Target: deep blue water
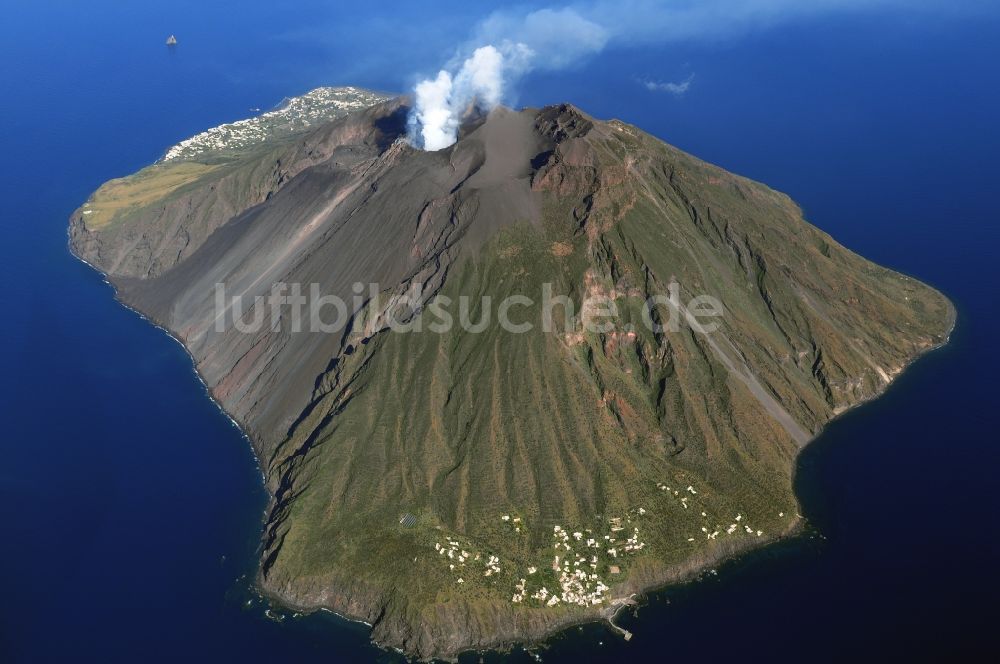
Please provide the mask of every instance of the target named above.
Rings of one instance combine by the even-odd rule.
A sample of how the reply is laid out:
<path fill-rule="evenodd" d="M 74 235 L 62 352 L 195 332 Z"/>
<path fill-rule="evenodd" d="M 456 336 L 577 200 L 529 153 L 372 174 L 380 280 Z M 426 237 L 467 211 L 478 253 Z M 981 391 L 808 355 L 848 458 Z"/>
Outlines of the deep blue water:
<path fill-rule="evenodd" d="M 141 168 L 175 140 L 321 84 L 353 84 L 398 91 L 448 56 L 448 40 L 463 39 L 479 8 L 414 6 L 385 17 L 360 8 L 344 13 L 325 3 L 172 3 L 154 7 L 104 0 L 0 7 L 0 282 L 4 287 L 0 389 L 0 661 L 102 660 L 351 661 L 394 658 L 368 645 L 367 631 L 326 615 L 274 623 L 248 590 L 266 497 L 249 446 L 206 397 L 179 345 L 114 302 L 101 277 L 68 255 L 65 233 L 67 216 L 100 182 Z M 997 652 L 992 629 L 998 590 L 998 372 L 1000 217 L 997 207 L 1000 99 L 1000 24 L 997 19 L 883 15 L 797 22 L 734 40 L 612 50 L 569 71 L 531 76 L 520 88 L 519 103 L 535 105 L 567 100 L 600 117 L 620 117 L 708 160 L 786 191 L 804 206 L 808 218 L 857 252 L 937 285 L 957 303 L 960 319 L 951 344 L 918 362 L 879 400 L 841 418 L 803 454 L 797 482 L 811 534 L 723 567 L 718 576 L 655 596 L 636 616 L 621 619 L 637 636 L 627 644 L 597 625 L 552 640 L 545 661 L 605 656 L 772 660 L 832 660 L 850 656 L 924 657 Z M 683 99 L 644 90 L 635 77 L 678 80 L 694 72 L 693 85 Z M 162 43 L 172 31 L 182 42 L 172 53 Z"/>

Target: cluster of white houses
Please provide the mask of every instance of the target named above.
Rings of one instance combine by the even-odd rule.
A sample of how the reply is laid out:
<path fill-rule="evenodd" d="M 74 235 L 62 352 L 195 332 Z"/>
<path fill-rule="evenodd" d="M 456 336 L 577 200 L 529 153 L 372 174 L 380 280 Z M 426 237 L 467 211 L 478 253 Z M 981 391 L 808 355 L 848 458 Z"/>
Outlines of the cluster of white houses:
<path fill-rule="evenodd" d="M 620 574 L 619 565 L 602 563 L 602 555 L 614 560 L 628 552 L 641 550 L 646 544 L 639 539 L 639 528 L 635 527 L 623 544 L 619 532 L 625 530 L 622 517 L 611 517 L 609 521 L 611 533 L 601 536 L 595 535 L 591 528 L 571 532 L 559 525 L 553 526 L 554 552 L 551 568 L 556 574 L 556 588 L 550 590 L 547 586 L 542 585 L 529 594 L 527 578 L 523 578 L 516 584 L 512 602 L 521 603 L 528 597 L 549 607 L 561 603 L 583 606 L 601 604 L 610 588 L 602 578 L 601 573 Z M 537 572 L 537 567 L 528 567 L 529 577 Z M 638 514 L 645 514 L 645 510 L 640 508 Z"/>
<path fill-rule="evenodd" d="M 701 526 L 701 531 L 707 540 L 715 540 L 722 534 L 730 535 L 742 531 L 749 535 L 760 537 L 764 535 L 763 530 L 754 528 L 743 521 L 744 517 L 742 513 L 737 513 L 733 521 L 727 527 L 717 523 L 713 528 L 706 525 Z M 683 490 L 674 489 L 662 482 L 657 482 L 656 487 L 662 492 L 679 499 L 683 509 L 689 509 L 688 501 L 698 493 L 691 484 Z M 708 514 L 702 510 L 701 515 L 703 519 L 708 519 Z M 696 542 L 696 537 L 688 537 L 687 542 Z M 784 512 L 779 512 L 778 517 L 784 517 Z M 682 495 L 684 493 L 690 495 Z"/>
<path fill-rule="evenodd" d="M 624 556 L 643 550 L 647 545 L 640 537 L 639 518 L 648 512 L 640 506 L 623 517 L 607 517 L 607 534 L 597 534 L 590 528 L 571 531 L 560 525 L 553 525 L 553 558 L 549 566 L 555 578 L 546 573 L 538 574 L 540 566 L 528 566 L 525 574 L 515 582 L 511 601 L 517 605 L 531 599 L 545 607 L 560 604 L 587 606 L 599 604 L 604 601 L 610 588 L 603 575 L 616 575 L 621 573 L 619 560 Z M 435 550 L 447 560 L 451 571 L 461 572 L 468 562 L 482 560 L 485 568 L 481 573 L 483 577 L 498 577 L 501 572 L 501 560 L 495 555 L 469 552 L 455 539 L 448 537 L 446 544 L 435 543 Z M 706 540 L 714 540 L 723 534 L 732 535 L 740 531 L 760 538 L 765 533 L 748 525 L 742 512 L 737 513 L 729 525 L 710 525 L 709 513 L 700 511 L 701 531 Z M 676 490 L 661 482 L 656 482 L 657 489 L 680 502 L 684 509 L 690 509 L 689 501 L 701 502 L 697 491 L 692 485 Z M 519 533 L 523 524 L 521 518 L 507 514 L 500 517 L 501 522 Z M 459 575 L 455 582 L 462 585 L 466 580 Z M 696 537 L 687 537 L 688 542 L 696 542 Z M 465 576 L 474 572 L 467 570 Z"/>

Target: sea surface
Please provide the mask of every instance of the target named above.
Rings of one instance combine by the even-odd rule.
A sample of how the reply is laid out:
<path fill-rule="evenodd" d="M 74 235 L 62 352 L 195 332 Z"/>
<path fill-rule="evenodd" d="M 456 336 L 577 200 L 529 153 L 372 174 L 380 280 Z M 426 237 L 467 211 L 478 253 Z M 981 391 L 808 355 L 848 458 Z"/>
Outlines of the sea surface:
<path fill-rule="evenodd" d="M 320 85 L 353 84 L 391 91 L 408 89 L 417 74 L 433 72 L 482 7 L 417 3 L 389 14 L 382 5 L 342 10 L 323 2 L 153 3 L 53 1 L 0 6 L 0 283 L 3 287 L 0 391 L 0 661 L 393 661 L 399 658 L 370 645 L 366 628 L 329 615 L 269 617 L 250 587 L 266 494 L 248 443 L 208 399 L 180 345 L 115 302 L 109 285 L 66 251 L 68 215 L 103 181 L 135 171 L 180 139 Z M 654 594 L 642 608 L 619 621 L 636 635 L 629 644 L 600 624 L 570 630 L 534 652 L 548 662 L 636 659 L 790 661 L 880 657 L 911 660 L 996 653 L 995 622 L 1000 586 L 999 377 L 1000 231 L 1000 22 L 989 18 L 886 13 L 803 20 L 724 40 L 612 49 L 567 71 L 533 74 L 515 89 L 521 106 L 570 101 L 598 117 L 621 117 L 707 160 L 785 191 L 802 205 L 808 219 L 860 254 L 934 284 L 953 299 L 960 315 L 951 343 L 916 363 L 879 399 L 836 420 L 802 455 L 796 482 L 809 526 L 803 536 L 722 566 L 695 583 Z M 694 75 L 683 97 L 647 91 L 640 80 L 678 81 Z M 163 44 L 172 32 L 181 43 L 173 50 Z"/>

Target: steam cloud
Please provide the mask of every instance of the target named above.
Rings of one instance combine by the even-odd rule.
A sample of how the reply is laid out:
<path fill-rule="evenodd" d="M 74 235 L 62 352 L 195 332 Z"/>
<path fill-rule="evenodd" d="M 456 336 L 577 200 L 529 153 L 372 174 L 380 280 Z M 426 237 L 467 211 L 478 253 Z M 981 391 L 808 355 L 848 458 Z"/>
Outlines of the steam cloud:
<path fill-rule="evenodd" d="M 560 70 L 604 49 L 609 43 L 624 46 L 698 40 L 721 40 L 752 31 L 766 29 L 795 19 L 827 13 L 891 8 L 900 11 L 950 7 L 955 4 L 941 0 L 667 0 L 593 0 L 558 9 L 543 9 L 532 11 L 500 10 L 479 23 L 466 47 L 458 49 L 461 54 L 434 76 L 416 84 L 414 108 L 409 119 L 411 144 L 427 150 L 439 150 L 454 143 L 463 117 L 473 106 L 488 111 L 500 102 L 519 77 L 532 70 Z M 691 78 L 677 83 L 644 83 L 648 88 L 682 95 L 690 86 Z"/>
<path fill-rule="evenodd" d="M 488 45 L 476 49 L 462 64 L 459 70 L 454 75 L 445 69 L 441 70 L 436 78 L 424 80 L 417 84 L 415 91 L 415 102 L 411 124 L 419 134 L 410 138 L 424 150 L 437 150 L 447 147 L 455 142 L 462 117 L 473 104 L 489 110 L 500 102 L 503 91 L 505 62 L 509 63 L 509 59 L 496 46 Z M 520 43 L 516 48 L 524 58 L 530 57 L 530 52 Z"/>
<path fill-rule="evenodd" d="M 471 43 L 479 45 L 465 59 L 457 59 L 437 73 L 437 77 L 421 80 L 414 89 L 414 107 L 409 120 L 411 144 L 426 150 L 439 150 L 454 144 L 463 118 L 473 107 L 488 111 L 501 102 L 507 89 L 526 73 L 534 69 L 558 69 L 569 65 L 588 54 L 603 50 L 608 38 L 607 30 L 581 16 L 575 10 L 567 8 L 558 10 L 542 9 L 522 16 L 506 13 L 494 13 L 479 25 Z"/>

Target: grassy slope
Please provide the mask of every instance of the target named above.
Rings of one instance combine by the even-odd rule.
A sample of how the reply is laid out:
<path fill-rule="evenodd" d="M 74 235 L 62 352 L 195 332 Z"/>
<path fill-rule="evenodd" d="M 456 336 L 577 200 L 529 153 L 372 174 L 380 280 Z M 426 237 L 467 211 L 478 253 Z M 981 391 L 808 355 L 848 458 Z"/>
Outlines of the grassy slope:
<path fill-rule="evenodd" d="M 182 187 L 197 182 L 219 166 L 193 162 L 169 162 L 148 167 L 131 176 L 112 180 L 102 185 L 84 206 L 87 227 L 92 230 L 104 229 L 117 219 L 128 216 L 130 212 L 144 209 L 148 205 L 158 203 Z"/>
<path fill-rule="evenodd" d="M 491 327 L 481 335 L 453 334 L 380 335 L 364 352 L 372 359 L 351 386 L 356 395 L 312 446 L 297 480 L 272 584 L 333 581 L 346 573 L 375 587 L 398 589 L 416 614 L 456 599 L 510 602 L 522 577 L 530 594 L 541 587 L 558 588 L 552 568 L 554 526 L 587 533 L 587 538 L 611 535 L 611 517 L 620 517 L 627 528 L 639 527 L 644 550 L 626 554 L 619 543 L 574 550 L 598 557 L 597 575 L 609 586 L 627 577 L 634 559 L 653 556 L 658 563 L 682 563 L 707 545 L 701 526 L 723 531 L 740 514 L 753 528 L 772 532 L 784 528 L 795 513 L 787 479 L 789 454 L 778 460 L 779 471 L 750 466 L 712 466 L 706 457 L 694 454 L 671 456 L 657 425 L 656 411 L 660 406 L 634 377 L 642 372 L 641 364 L 631 348 L 618 357 L 605 357 L 600 338 L 569 346 L 564 338 L 539 332 L 513 336 Z M 535 296 L 533 286 L 548 280 L 568 286 L 582 280 L 586 240 L 524 228 L 500 236 L 479 261 L 467 263 L 449 282 L 462 285 L 461 293 L 490 293 L 497 299 L 516 292 Z M 741 393 L 731 394 L 722 368 L 707 366 L 691 335 L 680 335 L 668 374 L 680 374 L 687 389 L 703 394 L 694 404 L 677 394 L 664 399 L 695 423 L 708 421 L 715 413 L 755 408 Z M 450 536 L 479 559 L 448 569 L 454 562 L 434 551 Z M 574 243 L 571 256 L 558 257 L 549 249 L 555 241 Z M 404 529 L 397 520 L 406 511 L 418 516 L 418 526 Z M 497 555 L 500 573 L 484 577 L 488 555 Z M 517 311 L 540 326 L 541 306 Z M 444 293 L 458 299 L 458 286 L 446 287 Z M 540 607 L 544 602 L 528 598 L 523 604 Z M 757 537 L 741 529 L 733 537 Z M 618 558 L 607 554 L 608 547 L 620 550 Z M 610 574 L 610 565 L 618 565 L 621 574 Z"/>
<path fill-rule="evenodd" d="M 744 359 L 766 390 L 812 432 L 840 410 L 875 394 L 916 353 L 941 341 L 951 321 L 947 300 L 922 284 L 864 261 L 801 220 L 799 211 L 785 196 L 695 160 L 627 127 L 614 125 L 609 137 L 591 142 L 602 168 L 585 229 L 570 222 L 581 184 L 594 170 L 562 161 L 553 197 L 542 228 L 525 225 L 504 232 L 450 275 L 443 293 L 449 297 L 524 294 L 536 299 L 544 281 L 579 300 L 588 292 L 614 293 L 623 315 L 616 333 L 577 336 L 542 334 L 540 304 L 516 312 L 537 326 L 532 333 L 511 336 L 491 324 L 483 334 L 381 334 L 349 359 L 349 386 L 316 409 L 337 417 L 316 422 L 311 440 L 299 456 L 274 459 L 272 470 L 286 479 L 267 544 L 266 585 L 284 595 L 344 609 L 343 599 L 323 594 L 336 587 L 361 587 L 419 632 L 440 623 L 442 608 L 457 605 L 479 623 L 512 606 L 520 579 L 527 579 L 523 612 L 583 613 L 529 597 L 537 588 L 557 589 L 553 562 L 554 525 L 601 540 L 619 517 L 627 531 L 638 526 L 643 549 L 629 553 L 604 541 L 598 550 L 571 541 L 574 554 L 598 555 L 598 579 L 614 588 L 631 576 L 676 567 L 787 529 L 796 512 L 790 477 L 798 445 L 739 380 L 735 379 L 704 340 L 687 330 L 656 336 L 638 321 L 642 302 L 677 277 L 685 300 L 697 292 L 720 296 L 728 309 L 721 334 L 735 359 Z M 449 537 L 473 555 L 461 565 L 435 551 Z M 397 521 L 404 511 L 418 515 L 417 526 L 405 529 Z M 485 576 L 489 555 L 498 556 L 500 572 Z M 441 648 L 408 636 L 407 648 Z"/>

